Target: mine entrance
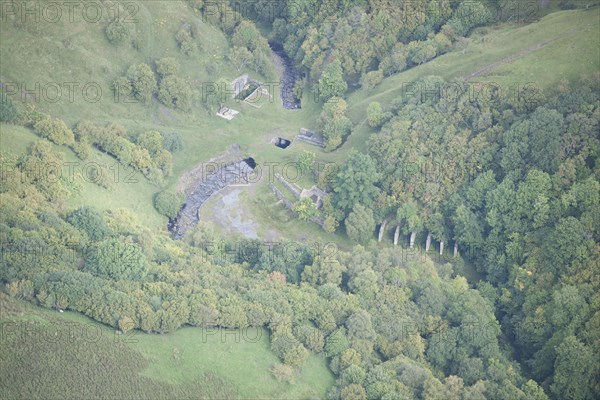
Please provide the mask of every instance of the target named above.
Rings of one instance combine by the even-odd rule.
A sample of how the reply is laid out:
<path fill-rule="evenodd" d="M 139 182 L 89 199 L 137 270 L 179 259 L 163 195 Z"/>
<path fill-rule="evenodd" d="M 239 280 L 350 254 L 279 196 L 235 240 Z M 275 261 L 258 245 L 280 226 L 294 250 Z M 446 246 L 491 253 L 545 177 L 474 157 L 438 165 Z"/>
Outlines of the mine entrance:
<path fill-rule="evenodd" d="M 275 140 L 275 145 L 280 148 L 285 149 L 291 145 L 291 141 L 283 138 L 281 138 L 280 137 Z"/>
<path fill-rule="evenodd" d="M 251 157 L 243 160 L 247 163 L 250 168 L 255 169 L 256 167 L 256 161 Z"/>

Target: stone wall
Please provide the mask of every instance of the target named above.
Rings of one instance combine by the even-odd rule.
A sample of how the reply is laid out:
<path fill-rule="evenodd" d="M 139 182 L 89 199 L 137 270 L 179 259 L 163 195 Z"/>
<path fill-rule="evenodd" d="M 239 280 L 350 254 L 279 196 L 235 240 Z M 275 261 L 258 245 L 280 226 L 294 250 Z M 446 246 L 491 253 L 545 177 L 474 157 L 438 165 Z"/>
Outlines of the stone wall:
<path fill-rule="evenodd" d="M 313 145 L 321 147 L 325 147 L 325 142 L 323 137 L 315 132 L 309 130 L 305 128 L 300 128 L 300 133 L 296 137 L 296 139 L 306 142 Z"/>
<path fill-rule="evenodd" d="M 279 199 L 279 200 L 283 202 L 288 209 L 296 216 L 298 215 L 293 209 L 293 205 L 277 187 L 271 182 L 270 181 L 269 185 L 271 189 L 274 193 Z M 322 218 L 321 218 L 317 216 L 316 217 L 312 217 L 311 216 L 310 221 L 315 223 L 321 226 L 323 226 L 324 222 Z"/>
<path fill-rule="evenodd" d="M 275 194 L 285 205 L 288 209 L 292 210 L 293 213 L 296 214 L 293 210 L 293 205 L 283 194 L 271 181 L 269 185 L 272 190 Z"/>
<path fill-rule="evenodd" d="M 296 185 L 292 183 L 287 182 L 280 174 L 276 173 L 275 176 L 282 185 L 287 189 L 298 199 L 300 199 L 301 195 L 301 189 Z"/>

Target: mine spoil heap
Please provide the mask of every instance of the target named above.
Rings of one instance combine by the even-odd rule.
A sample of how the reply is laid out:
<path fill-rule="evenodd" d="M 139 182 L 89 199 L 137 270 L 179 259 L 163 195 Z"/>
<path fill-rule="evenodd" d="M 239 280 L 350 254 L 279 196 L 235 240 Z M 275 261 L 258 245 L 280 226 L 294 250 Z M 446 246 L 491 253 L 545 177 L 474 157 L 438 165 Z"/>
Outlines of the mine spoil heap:
<path fill-rule="evenodd" d="M 194 228 L 199 221 L 198 210 L 213 194 L 230 185 L 235 184 L 244 184 L 248 183 L 248 175 L 252 173 L 253 169 L 253 160 L 251 159 L 250 164 L 247 160 L 243 160 L 236 163 L 230 164 L 208 175 L 202 179 L 187 198 L 185 204 L 180 211 L 176 219 L 168 225 L 174 239 L 181 239 L 187 231 Z"/>

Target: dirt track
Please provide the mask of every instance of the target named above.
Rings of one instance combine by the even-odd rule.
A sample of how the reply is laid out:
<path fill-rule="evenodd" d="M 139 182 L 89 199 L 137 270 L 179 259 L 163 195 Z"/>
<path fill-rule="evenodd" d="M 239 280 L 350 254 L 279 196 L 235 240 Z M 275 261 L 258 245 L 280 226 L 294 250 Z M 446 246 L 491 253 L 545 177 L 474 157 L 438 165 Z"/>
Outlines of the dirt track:
<path fill-rule="evenodd" d="M 573 29 L 568 32 L 566 36 L 558 36 L 553 38 L 529 47 L 521 50 L 508 56 L 501 59 L 485 66 L 479 69 L 465 77 L 465 81 L 468 81 L 476 77 L 484 75 L 494 69 L 530 54 L 543 48 L 549 44 L 557 40 L 565 37 L 570 36 L 580 31 L 580 29 Z"/>

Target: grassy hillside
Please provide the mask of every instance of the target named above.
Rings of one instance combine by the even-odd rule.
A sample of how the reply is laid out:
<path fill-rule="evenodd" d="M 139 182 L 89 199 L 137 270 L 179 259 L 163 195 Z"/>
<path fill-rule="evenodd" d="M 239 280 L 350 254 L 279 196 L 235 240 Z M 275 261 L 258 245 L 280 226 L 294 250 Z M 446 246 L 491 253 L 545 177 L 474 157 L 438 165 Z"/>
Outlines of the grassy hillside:
<path fill-rule="evenodd" d="M 230 80 L 247 71 L 239 72 L 225 60 L 230 46 L 221 30 L 203 22 L 200 14 L 194 14 L 184 1 L 146 2 L 138 1 L 135 26 L 137 50 L 126 43 L 115 46 L 108 41 L 104 32 L 108 20 L 93 24 L 76 17 L 73 22 L 64 17 L 57 23 L 42 22 L 24 26 L 13 20 L 0 24 L 0 82 L 17 84 L 20 91 L 60 85 L 62 96 L 56 103 L 43 94 L 37 98 L 19 93 L 9 96 L 18 107 L 34 106 L 39 111 L 64 119 L 70 126 L 84 119 L 100 125 L 116 121 L 134 134 L 150 130 L 177 132 L 182 136 L 184 148 L 174 156 L 173 175 L 163 186 L 174 187 L 181 174 L 197 165 L 222 153 L 235 143 L 259 162 L 289 162 L 292 158 L 269 143 L 274 136 L 293 137 L 303 125 L 313 129 L 319 105 L 308 101 L 300 111 L 282 111 L 278 86 L 273 85 L 273 101 L 262 101 L 260 110 L 232 100 L 229 105 L 242 113 L 234 120 L 226 121 L 208 113 L 202 104 L 202 85 L 223 78 Z M 73 313 L 58 314 L 20 303 L 9 303 L 2 298 L 2 323 L 35 319 L 41 323 L 59 327 L 70 321 L 80 326 L 91 324 L 102 333 L 99 342 L 78 344 L 51 343 L 30 338 L 2 338 L 2 398 L 63 398 L 66 392 L 73 398 L 165 398 L 298 398 L 323 397 L 333 384 L 333 377 L 322 358 L 312 355 L 294 385 L 276 381 L 269 369 L 280 361 L 270 349 L 267 331 L 260 331 L 262 337 L 256 343 L 231 339 L 231 331 L 221 342 L 221 333 L 204 337 L 200 329 L 187 328 L 170 335 L 135 334 L 136 343 L 114 342 L 114 331 Z M 111 86 L 116 78 L 125 74 L 130 65 L 140 63 L 152 64 L 161 57 L 174 57 L 181 65 L 180 76 L 187 80 L 196 97 L 190 113 L 169 109 L 155 100 L 149 104 L 115 102 Z M 67 201 L 67 210 L 88 204 L 99 210 L 128 209 L 149 229 L 166 232 L 166 218 L 158 214 L 152 205 L 152 196 L 163 188 L 155 186 L 138 173 L 131 177 L 125 171 L 110 191 L 80 178 L 81 191 Z M 38 137 L 32 131 L 19 126 L 0 124 L 0 150 L 22 156 Z M 76 172 L 87 163 L 97 163 L 106 167 L 117 166 L 116 160 L 96 150 L 83 163 L 65 146 L 53 146 L 65 155 L 65 162 L 76 162 Z M 196 32 L 198 50 L 187 57 L 179 49 L 174 36 L 184 23 L 192 25 Z M 88 83 L 101 88 L 102 94 L 98 102 L 87 101 L 80 88 Z M 70 101 L 67 82 L 79 85 Z M 37 360 L 38 369 L 32 369 L 28 360 Z"/>
<path fill-rule="evenodd" d="M 203 21 L 201 15 L 192 13 L 184 1 L 154 2 L 152 8 L 140 1 L 136 25 L 138 50 L 126 44 L 112 45 L 103 32 L 106 21 L 91 25 L 79 17 L 73 22 L 63 18 L 59 23 L 41 23 L 35 26 L 17 27 L 9 21 L 0 27 L 3 40 L 0 64 L 0 81 L 16 83 L 27 89 L 57 83 L 62 86 L 62 99 L 50 103 L 43 95 L 36 100 L 29 97 L 24 102 L 18 94 L 11 97 L 22 106 L 28 102 L 40 110 L 73 123 L 86 119 L 96 123 L 118 122 L 135 133 L 153 129 L 178 132 L 183 136 L 184 150 L 174 157 L 173 175 L 164 186 L 173 186 L 181 174 L 201 162 L 222 153 L 233 143 L 238 144 L 261 165 L 265 162 L 292 163 L 303 149 L 315 151 L 321 161 L 343 161 L 349 148 L 363 148 L 371 131 L 365 123 L 366 109 L 370 102 L 378 101 L 385 105 L 402 94 L 403 85 L 429 75 L 438 75 L 448 79 L 462 79 L 482 69 L 481 75 L 470 78 L 470 82 L 495 82 L 503 88 L 532 82 L 544 88 L 600 69 L 596 39 L 600 33 L 598 24 L 599 8 L 551 13 L 536 22 L 526 25 L 506 25 L 478 30 L 467 40 L 462 48 L 441 56 L 423 65 L 388 78 L 372 90 L 357 90 L 349 98 L 349 115 L 357 126 L 342 150 L 327 155 L 314 147 L 299 143 L 284 152 L 269 143 L 274 136 L 294 137 L 300 127 L 315 128 L 320 107 L 309 92 L 304 95 L 302 110 L 283 110 L 280 105 L 279 92 L 275 90 L 273 102 L 263 101 L 261 110 L 232 100 L 230 106 L 242 112 L 234 121 L 226 121 L 208 114 L 201 104 L 203 83 L 212 82 L 221 77 L 231 79 L 239 74 L 226 60 L 228 44 L 222 32 Z M 196 101 L 190 113 L 172 110 L 155 101 L 148 105 L 116 102 L 111 89 L 112 80 L 124 74 L 130 64 L 145 62 L 151 64 L 160 57 L 174 57 L 181 63 L 181 75 L 187 79 L 196 94 Z M 111 191 L 87 184 L 82 198 L 73 200 L 71 205 L 88 204 L 104 209 L 119 207 L 132 209 L 153 228 L 162 229 L 167 221 L 150 206 L 152 194 L 159 190 L 141 177 L 137 185 L 121 182 Z M 2 125 L 0 139 L 4 151 L 20 153 L 37 137 L 23 130 Z M 183 55 L 178 48 L 174 35 L 185 22 L 196 28 L 198 50 L 190 56 Z M 102 89 L 102 96 L 96 104 L 85 100 L 81 90 L 74 90 L 74 101 L 69 101 L 65 82 L 95 83 Z M 113 160 L 96 153 L 93 160 L 107 166 L 113 165 Z M 260 192 L 269 194 L 265 181 Z M 74 155 L 67 154 L 68 159 L 74 159 Z"/>
<path fill-rule="evenodd" d="M 203 21 L 201 15 L 192 13 L 184 2 L 154 2 L 152 8 L 140 1 L 136 25 L 137 50 L 125 43 L 115 46 L 108 41 L 103 31 L 107 21 L 91 24 L 80 18 L 71 22 L 64 18 L 58 23 L 41 23 L 33 27 L 17 27 L 9 22 L 0 28 L 3 40 L 0 68 L 0 81 L 18 83 L 24 89 L 58 83 L 62 88 L 62 99 L 50 103 L 45 96 L 24 101 L 18 94 L 11 97 L 21 106 L 30 103 L 38 109 L 73 124 L 86 119 L 99 124 L 118 122 L 134 133 L 152 130 L 179 132 L 183 136 L 184 150 L 174 156 L 173 175 L 164 186 L 173 187 L 181 174 L 201 162 L 222 153 L 233 143 L 240 144 L 244 152 L 255 157 L 260 166 L 267 162 L 283 164 L 295 161 L 303 149 L 315 151 L 321 161 L 343 162 L 349 148 L 363 149 L 371 129 L 365 124 L 366 108 L 371 101 L 378 101 L 385 105 L 402 94 L 402 86 L 426 75 L 438 75 L 448 79 L 461 79 L 485 68 L 482 74 L 471 78 L 470 82 L 495 82 L 503 88 L 532 82 L 544 88 L 600 69 L 595 40 L 600 32 L 597 22 L 599 9 L 555 12 L 530 25 L 506 25 L 478 30 L 467 40 L 463 48 L 441 56 L 423 65 L 388 78 L 372 90 L 358 90 L 349 97 L 349 116 L 357 125 L 353 134 L 339 151 L 328 154 L 306 144 L 298 143 L 284 152 L 269 143 L 275 136 L 294 137 L 300 127 L 315 128 L 320 107 L 308 91 L 304 97 L 302 110 L 282 110 L 276 85 L 273 101 L 261 101 L 262 109 L 257 109 L 243 103 L 231 101 L 229 106 L 242 112 L 234 121 L 226 121 L 208 114 L 201 102 L 203 85 L 222 77 L 232 79 L 239 74 L 227 61 L 228 43 L 222 32 Z M 115 101 L 111 87 L 113 80 L 122 75 L 131 64 L 145 62 L 152 65 L 157 58 L 175 57 L 181 63 L 181 76 L 185 77 L 194 91 L 196 100 L 190 113 L 172 110 L 155 101 L 148 105 Z M 82 195 L 70 201 L 70 206 L 89 204 L 100 209 L 129 208 L 152 229 L 164 229 L 167 221 L 151 207 L 152 195 L 160 189 L 140 176 L 137 183 L 119 181 L 112 191 L 85 182 Z M 37 137 L 24 129 L 2 126 L 0 140 L 3 150 L 20 154 Z M 184 23 L 192 24 L 197 32 L 198 51 L 187 57 L 179 50 L 174 35 Z M 74 101 L 69 101 L 69 91 L 63 82 L 94 83 L 102 89 L 102 96 L 98 102 L 85 101 L 82 90 L 73 90 Z M 243 200 L 259 221 L 274 224 L 284 232 L 289 227 L 285 219 L 269 217 L 247 200 Z M 107 167 L 114 166 L 114 160 L 95 151 L 91 160 Z M 259 192 L 274 202 L 265 180 L 259 186 Z M 307 234 L 320 234 L 318 228 L 306 223 Z M 67 149 L 67 161 L 76 161 L 75 156 Z M 20 68 L 27 60 L 33 60 L 28 68 Z M 513 59 L 507 57 L 523 52 L 527 53 Z M 288 235 L 296 240 L 303 233 Z M 328 235 L 323 235 L 324 240 L 334 240 Z"/>
<path fill-rule="evenodd" d="M 269 349 L 268 333 L 263 330 L 224 331 L 184 328 L 172 334 L 158 336 L 135 332 L 127 335 L 119 335 L 112 329 L 72 312 L 59 313 L 39 308 L 0 293 L 0 323 L 2 327 L 2 345 L 0 349 L 0 374 L 3 382 L 0 388 L 0 397 L 7 399 L 28 398 L 211 398 L 215 399 L 238 398 L 266 398 L 289 399 L 324 397 L 327 389 L 333 384 L 333 378 L 322 359 L 312 354 L 294 384 L 278 382 L 268 370 L 279 361 Z"/>
<path fill-rule="evenodd" d="M 251 71 L 238 72 L 227 62 L 228 42 L 221 31 L 202 20 L 201 15 L 192 13 L 185 1 L 153 2 L 151 7 L 144 2 L 135 2 L 140 8 L 136 14 L 137 50 L 126 43 L 114 45 L 108 41 L 104 32 L 107 21 L 91 24 L 78 17 L 71 23 L 67 17 L 56 23 L 41 22 L 33 26 L 21 26 L 10 20 L 0 26 L 2 41 L 0 64 L 0 81 L 4 84 L 16 84 L 23 92 L 39 85 L 41 94 L 37 97 L 19 93 L 9 96 L 18 106 L 33 105 L 38 110 L 63 119 L 71 125 L 85 119 L 98 124 L 114 122 L 122 124 L 133 134 L 151 130 L 179 132 L 183 138 L 184 150 L 174 157 L 173 176 L 166 183 L 166 187 L 174 185 L 181 173 L 223 152 L 234 143 L 240 144 L 248 154 L 255 156 L 258 162 L 286 162 L 285 154 L 269 143 L 274 136 L 294 137 L 302 125 L 314 129 L 320 106 L 313 101 L 306 101 L 302 110 L 294 111 L 282 110 L 277 83 L 272 84 L 273 98 L 271 102 L 264 97 L 261 110 L 236 101 L 230 101 L 230 106 L 242 113 L 234 120 L 226 121 L 208 113 L 202 105 L 202 92 L 204 86 L 220 78 L 233 79 L 242 73 L 256 74 Z M 195 94 L 194 104 L 189 113 L 170 109 L 155 100 L 148 104 L 116 102 L 110 85 L 118 77 L 124 75 L 130 65 L 140 63 L 152 64 L 161 57 L 174 57 L 181 65 L 180 76 L 187 80 Z M 159 190 L 141 177 L 141 183 L 134 188 L 121 182 L 113 192 L 92 187 L 78 204 L 88 204 L 104 209 L 119 207 L 132 209 L 153 228 L 160 229 L 166 227 L 166 219 L 157 214 L 152 207 L 146 208 L 139 204 L 151 205 L 151 194 Z M 2 125 L 0 143 L 4 151 L 20 154 L 37 137 L 24 130 Z M 187 57 L 179 49 L 174 36 L 183 24 L 190 24 L 196 29 L 198 50 Z M 98 102 L 87 101 L 96 96 L 91 89 L 88 98 L 81 91 L 86 83 L 102 89 Z M 96 153 L 94 157 L 108 167 L 113 164 L 113 160 Z M 57 101 L 48 101 L 55 97 L 56 84 L 60 87 L 61 98 Z M 77 83 L 79 87 L 71 91 L 65 83 Z M 257 76 L 267 82 L 278 79 Z M 47 87 L 47 96 L 42 92 Z"/>
<path fill-rule="evenodd" d="M 532 84 L 541 89 L 547 90 L 560 83 L 600 71 L 600 55 L 597 42 L 600 32 L 600 26 L 597 22 L 600 15 L 600 8 L 596 7 L 589 10 L 561 11 L 548 14 L 536 22 L 529 24 L 509 24 L 479 29 L 466 40 L 462 49 L 458 48 L 425 64 L 387 78 L 373 89 L 359 89 L 348 97 L 348 115 L 355 124 L 355 129 L 344 145 L 334 153 L 325 153 L 303 143 L 295 143 L 293 148 L 284 153 L 284 160 L 294 160 L 294 155 L 305 149 L 316 152 L 322 161 L 343 163 L 351 149 L 366 150 L 366 139 L 375 132 L 366 122 L 366 109 L 370 102 L 377 101 L 385 107 L 394 99 L 402 95 L 404 85 L 430 75 L 437 75 L 449 80 L 467 80 L 473 84 L 480 82 L 494 83 L 507 92 L 516 87 Z M 289 223 L 275 211 L 264 209 L 263 202 L 252 200 L 241 200 L 256 219 L 268 226 L 275 226 L 284 232 L 305 232 L 327 241 L 335 240 L 342 249 L 348 244 L 345 240 L 327 235 L 312 224 L 306 223 L 304 227 L 299 228 L 297 222 Z M 312 95 L 306 93 L 302 106 L 311 105 Z M 269 188 L 263 187 L 259 191 L 265 196 L 270 196 Z M 263 150 L 273 150 L 273 146 L 266 146 Z M 468 77 L 479 71 L 483 71 L 476 76 Z M 278 154 L 267 153 L 271 157 Z M 299 233 L 291 238 L 299 238 Z"/>
<path fill-rule="evenodd" d="M 506 24 L 495 27 L 479 29 L 466 40 L 462 48 L 438 57 L 427 63 L 385 79 L 376 87 L 370 90 L 360 90 L 350 96 L 348 102 L 349 107 L 348 114 L 358 127 L 345 146 L 363 148 L 370 130 L 365 122 L 367 105 L 375 100 L 384 106 L 396 98 L 402 96 L 403 90 L 407 90 L 405 85 L 425 76 L 434 75 L 450 80 L 467 80 L 472 83 L 494 83 L 507 92 L 516 85 L 521 86 L 531 83 L 542 89 L 548 89 L 562 82 L 600 71 L 600 55 L 597 42 L 600 32 L 600 8 L 596 7 L 589 10 L 562 11 L 549 14 L 534 23 L 523 25 Z M 482 72 L 474 76 L 469 76 L 478 72 Z"/>

